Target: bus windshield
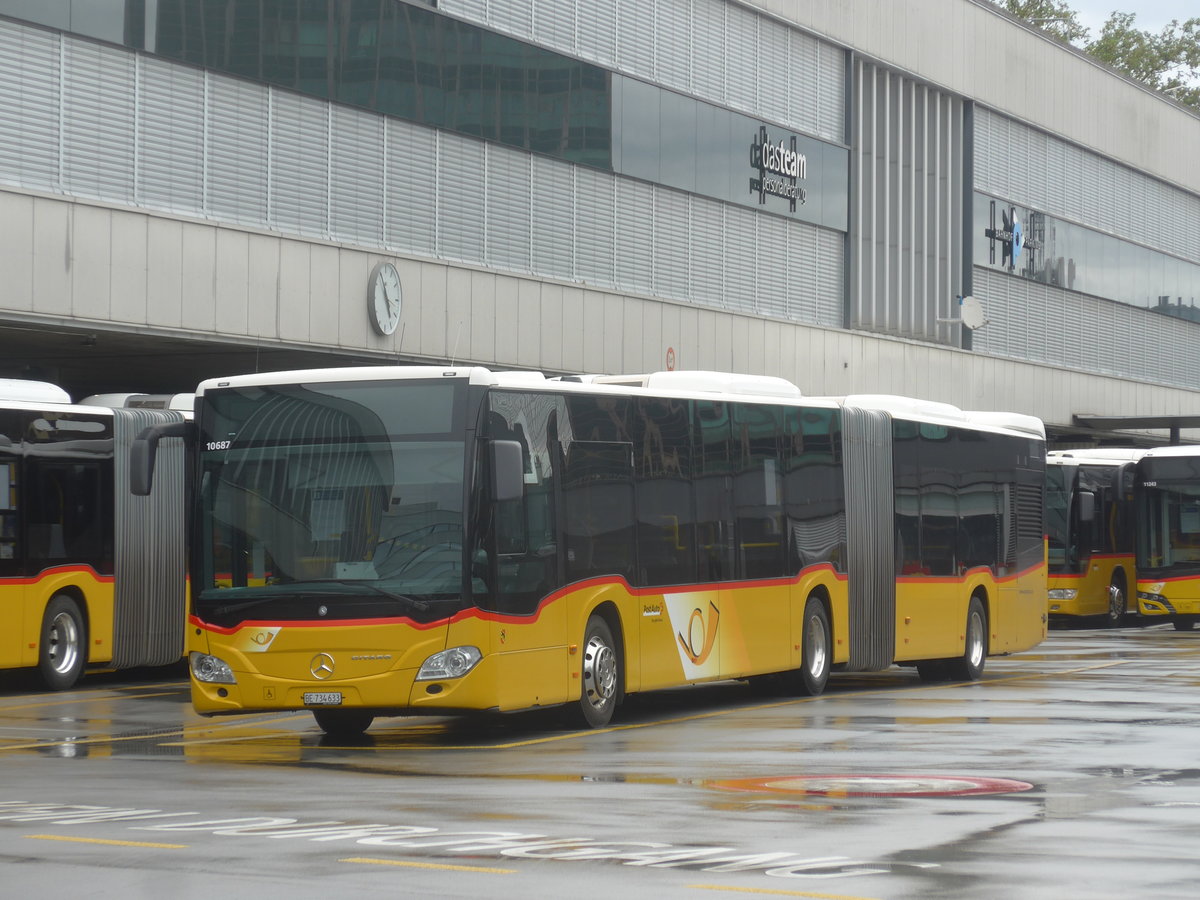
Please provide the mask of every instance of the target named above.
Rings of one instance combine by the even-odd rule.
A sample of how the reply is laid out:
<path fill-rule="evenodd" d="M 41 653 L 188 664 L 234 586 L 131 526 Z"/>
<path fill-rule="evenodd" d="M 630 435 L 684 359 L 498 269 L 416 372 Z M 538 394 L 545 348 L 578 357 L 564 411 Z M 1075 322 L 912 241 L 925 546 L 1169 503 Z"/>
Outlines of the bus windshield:
<path fill-rule="evenodd" d="M 464 474 L 466 467 L 461 385 L 451 382 L 375 382 L 307 384 L 218 390 L 205 395 L 201 411 L 201 462 L 200 525 L 204 539 L 194 586 L 194 613 L 207 621 L 226 623 L 250 617 L 355 618 L 384 615 L 420 616 L 432 603 L 459 602 L 464 590 Z"/>
<path fill-rule="evenodd" d="M 1139 519 L 1141 523 L 1137 563 L 1139 570 L 1169 570 L 1173 575 L 1200 574 L 1200 483 L 1179 483 L 1174 485 L 1160 481 L 1157 487 L 1143 489 L 1139 496 Z"/>
<path fill-rule="evenodd" d="M 1071 532 L 1071 495 L 1075 471 L 1075 467 L 1062 465 L 1048 465 L 1046 471 L 1045 526 L 1047 531 L 1049 572 L 1054 573 L 1070 571 L 1071 556 L 1070 549 L 1073 542 Z"/>

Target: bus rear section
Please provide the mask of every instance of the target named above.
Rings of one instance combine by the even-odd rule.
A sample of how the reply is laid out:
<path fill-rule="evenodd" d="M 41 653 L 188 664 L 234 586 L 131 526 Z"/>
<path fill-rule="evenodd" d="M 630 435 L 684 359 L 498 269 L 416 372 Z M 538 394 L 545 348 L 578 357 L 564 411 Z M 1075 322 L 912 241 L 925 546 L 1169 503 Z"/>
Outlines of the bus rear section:
<path fill-rule="evenodd" d="M 1046 481 L 1046 522 L 1049 567 L 1048 610 L 1051 618 L 1061 622 L 1095 620 L 1113 628 L 1122 624 L 1127 614 L 1136 613 L 1134 546 L 1135 542 L 1133 485 L 1135 461 L 1145 452 L 1137 449 L 1103 448 L 1052 452 L 1048 454 Z"/>
<path fill-rule="evenodd" d="M 1137 536 L 1137 593 L 1139 614 L 1154 622 L 1171 622 L 1177 630 L 1192 630 L 1200 619 L 1200 452 L 1194 447 L 1175 446 L 1151 449 L 1137 462 L 1135 480 Z"/>
<path fill-rule="evenodd" d="M 128 484 L 128 452 L 136 436 L 146 425 L 182 421 L 180 413 L 72 405 L 66 394 L 53 385 L 5 382 L 0 411 L 0 668 L 35 668 L 46 687 L 60 690 L 72 686 L 88 667 L 111 668 L 166 665 L 182 659 L 185 600 L 184 449 L 177 441 L 164 449 L 158 489 L 147 497 L 132 497 Z"/>

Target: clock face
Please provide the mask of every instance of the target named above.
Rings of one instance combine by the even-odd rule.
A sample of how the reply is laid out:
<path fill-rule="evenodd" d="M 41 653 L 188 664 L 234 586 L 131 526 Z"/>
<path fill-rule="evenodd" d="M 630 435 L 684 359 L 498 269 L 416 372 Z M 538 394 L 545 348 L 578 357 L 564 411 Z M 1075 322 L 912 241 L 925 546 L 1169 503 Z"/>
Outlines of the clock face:
<path fill-rule="evenodd" d="M 373 326 L 378 333 L 385 335 L 394 334 L 400 318 L 402 299 L 401 282 L 396 268 L 390 263 L 384 262 L 376 265 L 370 277 L 367 298 Z"/>

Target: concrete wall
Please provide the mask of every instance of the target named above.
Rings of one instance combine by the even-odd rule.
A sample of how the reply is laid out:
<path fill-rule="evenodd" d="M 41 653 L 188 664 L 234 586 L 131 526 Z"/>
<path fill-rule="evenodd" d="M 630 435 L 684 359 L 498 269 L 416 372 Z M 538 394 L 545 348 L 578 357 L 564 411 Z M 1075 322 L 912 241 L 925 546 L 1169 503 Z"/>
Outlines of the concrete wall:
<path fill-rule="evenodd" d="M 405 288 L 402 318 L 394 336 L 382 337 L 370 329 L 365 289 L 371 268 L 382 255 L 345 246 L 39 194 L 0 190 L 0 317 L 14 322 L 48 320 L 84 327 L 110 327 L 114 321 L 147 334 L 246 344 L 302 344 L 378 356 L 380 360 L 476 363 L 497 368 L 517 366 L 553 372 L 639 372 L 666 369 L 668 348 L 674 350 L 677 368 L 726 370 L 780 375 L 794 381 L 806 394 L 899 393 L 952 403 L 964 408 L 1010 410 L 1035 415 L 1051 424 L 1070 425 L 1072 413 L 1167 415 L 1195 412 L 1200 393 L 952 350 L 903 340 L 805 326 L 533 278 L 502 275 L 476 267 L 393 256 Z"/>

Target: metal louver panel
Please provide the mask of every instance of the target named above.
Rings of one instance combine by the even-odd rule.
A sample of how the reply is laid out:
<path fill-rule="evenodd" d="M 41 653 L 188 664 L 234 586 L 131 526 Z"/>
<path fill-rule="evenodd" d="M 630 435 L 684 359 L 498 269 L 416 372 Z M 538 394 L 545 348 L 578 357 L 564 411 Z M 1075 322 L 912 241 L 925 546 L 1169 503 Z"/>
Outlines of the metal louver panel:
<path fill-rule="evenodd" d="M 487 234 L 487 262 L 515 271 L 531 271 L 531 204 L 532 200 L 531 157 L 526 154 L 490 145 L 486 151 L 487 165 Z"/>
<path fill-rule="evenodd" d="M 437 149 L 437 132 L 391 120 L 386 123 L 386 220 L 385 245 L 396 247 L 406 252 L 429 256 L 436 255 L 437 189 L 429 174 Z"/>
<path fill-rule="evenodd" d="M 757 106 L 764 114 L 778 117 L 780 111 L 791 113 L 790 94 L 795 84 L 806 79 L 790 77 L 763 77 L 762 72 L 793 72 L 789 37 L 793 30 L 771 19 L 760 19 L 758 25 L 759 39 L 756 63 L 759 70 L 759 77 L 755 79 L 758 91 Z M 811 115 L 805 119 L 811 121 Z"/>
<path fill-rule="evenodd" d="M 690 250 L 691 244 L 689 226 L 691 221 L 689 195 L 674 191 L 654 189 L 654 226 L 652 234 L 651 255 L 653 267 L 653 288 L 655 294 L 665 297 L 685 297 L 689 295 Z"/>
<path fill-rule="evenodd" d="M 438 237 L 437 252 L 439 256 L 467 261 L 482 262 L 485 257 L 485 237 L 488 226 L 485 216 L 480 215 L 481 193 L 486 196 L 486 185 L 480 185 L 479 179 L 459 178 L 446 178 L 436 180 Z M 437 156 L 442 171 L 486 173 L 485 160 L 485 145 L 478 142 L 439 132 Z"/>
<path fill-rule="evenodd" d="M 62 185 L 64 189 L 80 195 L 121 202 L 135 202 L 135 148 L 136 144 L 135 111 L 135 57 L 120 49 L 79 41 L 67 41 L 65 72 L 63 83 Z"/>
<path fill-rule="evenodd" d="M 670 15 L 670 9 L 661 10 L 656 19 L 655 55 L 657 75 L 666 85 L 687 91 L 692 90 L 692 67 L 694 55 L 691 51 L 695 23 L 691 15 Z"/>
<path fill-rule="evenodd" d="M 692 238 L 700 248 L 707 248 L 707 252 L 696 253 L 693 258 L 691 276 L 691 298 L 698 304 L 712 307 L 721 305 L 724 292 L 725 259 L 727 255 L 725 244 L 726 227 L 725 222 L 726 208 L 720 204 L 694 203 L 693 208 Z"/>
<path fill-rule="evenodd" d="M 850 656 L 848 669 L 852 671 L 878 670 L 891 666 L 895 655 L 895 578 L 894 493 L 892 476 L 891 424 L 887 414 L 880 411 L 843 407 L 843 443 L 844 477 L 848 524 L 847 528 Z"/>
<path fill-rule="evenodd" d="M 575 4 L 577 11 L 576 19 L 578 52 L 584 58 L 609 67 L 615 67 L 616 55 L 616 15 L 614 5 L 608 0 L 578 0 Z"/>
<path fill-rule="evenodd" d="M 532 36 L 536 42 L 570 52 L 575 51 L 577 29 L 576 24 L 578 12 L 576 3 L 547 2 L 547 0 L 539 0 L 533 4 Z"/>
<path fill-rule="evenodd" d="M 330 148 L 329 104 L 277 90 L 271 90 L 271 125 L 272 131 L 270 181 L 270 224 L 281 229 L 307 235 L 327 236 L 329 228 L 329 194 Z"/>
<path fill-rule="evenodd" d="M 59 77 L 59 37 L 38 29 L 11 26 L 0 29 L 0 180 L 52 191 L 58 186 L 61 88 Z"/>
<path fill-rule="evenodd" d="M 789 264 L 788 229 L 789 220 L 780 217 L 760 216 L 758 223 L 757 241 L 759 258 L 770 263 L 759 266 L 756 295 L 756 309 L 758 313 L 781 318 L 789 318 L 789 287 L 794 275 Z M 802 261 L 805 255 L 801 247 L 797 247 L 797 255 Z M 812 278 L 801 278 L 810 287 L 813 282 Z"/>
<path fill-rule="evenodd" d="M 695 0 L 693 14 L 695 18 L 692 73 L 693 89 L 700 95 L 720 103 L 725 101 L 728 84 L 726 69 L 728 54 L 726 43 L 727 39 L 725 21 L 728 5 L 722 0 Z"/>
<path fill-rule="evenodd" d="M 243 224 L 265 225 L 268 221 L 269 159 L 271 139 L 268 88 L 236 80 L 209 76 L 209 111 L 207 133 L 207 163 L 208 167 L 207 208 L 209 213 L 225 220 Z"/>
<path fill-rule="evenodd" d="M 617 11 L 617 27 L 616 32 L 617 54 L 616 63 L 620 70 L 651 79 L 656 77 L 654 61 L 655 51 L 655 12 L 657 5 L 639 0 L 615 0 Z"/>
<path fill-rule="evenodd" d="M 138 174 L 137 195 L 140 202 L 188 214 L 204 214 L 205 135 L 205 76 L 200 71 L 171 64 L 148 57 L 138 57 L 141 68 L 138 110 Z"/>
<path fill-rule="evenodd" d="M 617 222 L 615 216 L 615 181 L 612 177 L 587 168 L 577 168 L 575 172 L 575 220 L 573 232 L 575 240 L 575 273 L 580 279 L 603 285 L 615 284 L 615 250 Z"/>
<path fill-rule="evenodd" d="M 729 46 L 726 68 L 728 81 L 728 100 L 730 104 L 748 112 L 757 113 L 759 109 L 757 86 L 760 78 L 760 70 L 756 63 L 756 54 L 753 49 L 757 47 L 759 17 L 752 12 L 739 6 L 729 5 L 727 9 L 727 39 Z"/>
<path fill-rule="evenodd" d="M 653 239 L 654 213 L 653 189 L 648 184 L 625 180 L 616 180 L 616 215 L 614 225 L 616 232 L 616 265 L 617 283 L 626 289 L 648 294 L 653 291 L 653 280 L 650 250 Z"/>
<path fill-rule="evenodd" d="M 182 440 L 171 439 L 161 442 L 156 460 L 156 474 L 152 493 L 145 497 L 132 495 L 129 485 L 129 450 L 135 436 L 152 423 L 183 421 L 181 414 L 163 411 L 119 408 L 114 410 L 114 474 L 116 505 L 113 620 L 113 666 L 117 668 L 165 665 L 178 661 L 183 655 L 186 602 L 184 452 Z"/>
<path fill-rule="evenodd" d="M 383 139 L 385 120 L 380 116 L 353 109 L 332 106 L 332 134 L 330 231 L 334 238 L 351 241 L 365 241 L 377 245 L 383 242 L 384 221 L 385 173 L 384 157 L 385 144 Z"/>
<path fill-rule="evenodd" d="M 573 183 L 573 173 L 580 170 L 535 155 L 532 159 L 531 201 L 532 205 L 532 238 L 531 243 L 533 271 L 565 279 L 570 279 L 576 276 L 573 249 L 573 204 L 569 198 L 579 198 Z"/>
<path fill-rule="evenodd" d="M 751 210 L 731 205 L 725 208 L 725 226 L 723 288 L 724 302 L 720 305 L 726 309 L 747 313 L 756 312 L 758 256 L 756 251 L 758 215 Z"/>

